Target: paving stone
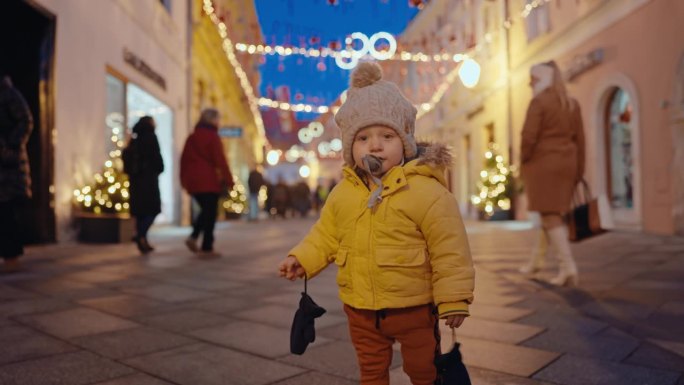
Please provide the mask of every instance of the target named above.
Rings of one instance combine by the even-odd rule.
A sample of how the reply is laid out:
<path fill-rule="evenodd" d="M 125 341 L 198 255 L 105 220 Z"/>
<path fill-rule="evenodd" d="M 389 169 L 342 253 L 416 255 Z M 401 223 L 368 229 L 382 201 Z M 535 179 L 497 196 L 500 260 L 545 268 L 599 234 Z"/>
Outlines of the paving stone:
<path fill-rule="evenodd" d="M 0 303 L 0 317 L 10 317 L 30 314 L 43 313 L 58 310 L 73 308 L 73 305 L 58 299 L 29 299 L 31 300 L 9 301 Z"/>
<path fill-rule="evenodd" d="M 526 340 L 546 330 L 540 327 L 511 323 L 506 323 L 474 318 L 465 320 L 463 324 L 458 330 L 457 335 L 466 337 L 506 343 L 516 344 Z"/>
<path fill-rule="evenodd" d="M 327 374 L 357 381 L 359 380 L 360 375 L 355 351 L 351 343 L 339 342 L 333 342 L 316 347 L 309 347 L 303 356 L 289 355 L 279 360 L 279 361 L 306 368 Z M 395 351 L 390 368 L 401 366 L 401 355 Z"/>
<path fill-rule="evenodd" d="M 252 353 L 264 357 L 272 358 L 284 356 L 290 354 L 290 333 L 289 329 L 279 328 L 253 322 L 245 322 L 240 321 L 216 327 L 197 330 L 190 333 L 194 337 L 199 338 L 211 343 L 218 344 L 241 351 Z M 329 341 L 325 338 L 317 335 L 315 342 L 309 345 L 309 349 L 315 346 L 323 344 Z"/>
<path fill-rule="evenodd" d="M 639 318 L 644 319 L 649 317 L 656 309 L 656 307 L 619 300 L 603 299 L 597 299 L 596 301 L 590 302 L 583 305 L 578 309 L 584 314 L 592 316 L 608 322 L 615 320 L 625 320 L 629 321 L 635 318 Z"/>
<path fill-rule="evenodd" d="M 14 287 L 8 285 L 4 285 L 0 284 L 0 302 L 5 301 L 24 300 L 37 298 L 39 296 L 34 293 L 32 293 L 29 291 L 21 290 Z"/>
<path fill-rule="evenodd" d="M 632 288 L 648 290 L 684 290 L 684 283 L 679 281 L 671 280 L 656 280 L 639 279 L 631 280 L 624 287 Z"/>
<path fill-rule="evenodd" d="M 682 326 L 682 317 L 662 314 L 655 314 L 644 320 L 638 319 L 634 320 L 634 325 L 631 331 L 633 335 L 640 337 L 675 341 L 677 342 L 684 343 L 684 329 Z"/>
<path fill-rule="evenodd" d="M 535 312 L 535 309 L 526 308 L 508 307 L 473 303 L 470 307 L 470 313 L 473 318 L 481 318 L 496 321 L 507 322 L 514 321 Z"/>
<path fill-rule="evenodd" d="M 144 297 L 122 294 L 117 295 L 78 301 L 77 303 L 112 314 L 125 317 L 131 317 L 135 316 L 161 313 L 173 308 L 167 303 L 150 299 Z"/>
<path fill-rule="evenodd" d="M 311 385 L 357 385 L 357 382 L 334 376 L 313 372 L 303 374 L 293 377 L 286 380 L 274 383 L 273 385 L 304 385 L 302 384 Z M 392 385 L 396 385 L 393 382 Z"/>
<path fill-rule="evenodd" d="M 317 335 L 320 335 L 326 338 L 331 339 L 345 341 L 351 341 L 349 330 L 349 327 L 347 323 L 341 324 L 325 328 L 317 328 L 316 331 Z"/>
<path fill-rule="evenodd" d="M 166 302 L 175 303 L 212 297 L 216 297 L 216 294 L 208 292 L 191 289 L 180 286 L 161 284 L 153 285 L 141 287 L 131 287 L 122 289 L 123 292 L 141 295 L 150 298 Z"/>
<path fill-rule="evenodd" d="M 11 326 L 7 327 L 0 327 L 0 344 L 3 348 L 0 349 L 0 366 L 12 362 L 22 361 L 50 355 L 78 350 L 77 348 L 61 341 L 47 336 L 25 327 L 19 326 Z"/>
<path fill-rule="evenodd" d="M 196 344 L 125 360 L 126 364 L 142 370 L 148 373 L 180 385 L 232 385 L 252 385 L 269 384 L 304 372 L 304 369 L 234 351 L 205 344 Z"/>
<path fill-rule="evenodd" d="M 200 276 L 198 277 L 187 277 L 180 278 L 174 278 L 165 280 L 167 283 L 179 286 L 207 291 L 213 291 L 232 290 L 243 286 L 243 284 L 223 279 L 209 278 Z"/>
<path fill-rule="evenodd" d="M 618 332 L 612 328 L 595 335 L 591 335 L 565 330 L 552 330 L 541 334 L 523 343 L 522 345 L 535 348 L 562 353 L 571 353 L 578 356 L 589 357 L 611 361 L 620 361 L 626 357 L 639 346 L 639 341 L 631 336 Z"/>
<path fill-rule="evenodd" d="M 287 307 L 279 305 L 266 305 L 258 308 L 244 311 L 240 311 L 231 315 L 235 317 L 251 321 L 265 323 L 278 327 L 290 328 L 297 307 Z M 315 319 L 315 324 L 316 328 L 322 328 L 348 322 L 345 316 L 326 313 L 319 318 Z"/>
<path fill-rule="evenodd" d="M 531 315 L 515 321 L 522 324 L 538 326 L 553 330 L 573 330 L 582 333 L 588 334 L 597 332 L 607 327 L 606 323 L 588 318 L 580 315 L 575 315 L 562 312 L 556 312 L 550 309 L 542 309 Z"/>
<path fill-rule="evenodd" d="M 662 314 L 667 314 L 671 315 L 684 316 L 684 301 L 672 301 L 662 305 L 657 311 L 657 313 Z"/>
<path fill-rule="evenodd" d="M 92 385 L 172 385 L 172 383 L 164 381 L 154 377 L 149 376 L 145 374 L 136 374 L 134 375 L 126 376 L 122 377 L 112 380 L 103 382 L 99 382 Z"/>
<path fill-rule="evenodd" d="M 650 342 L 674 353 L 684 357 L 684 343 L 675 342 L 671 341 L 651 339 Z"/>
<path fill-rule="evenodd" d="M 140 317 L 136 318 L 136 321 L 152 326 L 174 332 L 185 332 L 229 323 L 234 321 L 233 319 L 211 313 L 198 310 L 191 309 L 182 311 L 168 312 L 157 315 Z"/>
<path fill-rule="evenodd" d="M 528 377 L 547 365 L 558 357 L 559 353 L 520 346 L 511 345 L 488 341 L 459 337 L 458 339 L 461 344 L 461 352 L 466 365 L 487 369 L 518 376 Z"/>
<path fill-rule="evenodd" d="M 71 338 L 137 327 L 140 325 L 124 319 L 116 317 L 90 309 L 84 308 L 78 308 L 76 309 L 31 316 L 21 316 L 18 320 L 35 328 L 61 338 Z"/>
<path fill-rule="evenodd" d="M 89 352 L 74 352 L 61 354 L 43 358 L 11 364 L 0 367 L 0 384 L 7 385 L 74 385 L 89 384 L 123 376 L 134 372 L 132 369 L 101 357 Z"/>
<path fill-rule="evenodd" d="M 684 372 L 684 357 L 649 342 L 645 342 L 631 355 L 623 362 L 635 365 L 668 370 L 680 372 Z"/>
<path fill-rule="evenodd" d="M 87 270 L 79 272 L 67 274 L 60 277 L 62 279 L 72 280 L 81 282 L 92 283 L 103 283 L 116 281 L 124 279 L 128 277 L 127 274 L 107 272 L 108 271 L 93 271 Z"/>
<path fill-rule="evenodd" d="M 147 328 L 132 328 L 108 333 L 104 333 L 93 336 L 86 336 L 72 339 L 71 342 L 84 348 L 104 356 L 115 359 L 119 359 L 137 356 L 193 343 L 196 343 L 196 340 L 158 330 Z"/>
<path fill-rule="evenodd" d="M 251 297 L 229 297 L 226 296 L 218 298 L 195 301 L 191 301 L 183 304 L 183 308 L 192 308 L 212 313 L 229 315 L 239 310 L 243 310 L 254 307 L 259 306 Z"/>
<path fill-rule="evenodd" d="M 553 385 L 553 384 L 543 381 L 534 380 L 529 378 L 514 376 L 507 374 L 474 367 L 468 367 L 468 371 L 473 385 Z"/>
<path fill-rule="evenodd" d="M 681 373 L 647 368 L 579 357 L 569 355 L 565 355 L 533 376 L 534 378 L 567 385 L 671 385 L 675 385 Z"/>

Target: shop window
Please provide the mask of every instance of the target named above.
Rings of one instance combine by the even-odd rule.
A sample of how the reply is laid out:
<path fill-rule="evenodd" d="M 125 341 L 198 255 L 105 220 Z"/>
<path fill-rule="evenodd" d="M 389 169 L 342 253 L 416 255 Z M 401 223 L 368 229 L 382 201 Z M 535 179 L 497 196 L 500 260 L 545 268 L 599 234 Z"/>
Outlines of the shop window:
<path fill-rule="evenodd" d="M 528 43 L 540 36 L 550 31 L 550 24 L 549 7 L 547 3 L 543 3 L 543 4 L 529 11 L 525 19 Z M 536 0 L 526 0 L 526 6 L 531 6 Z"/>
<path fill-rule="evenodd" d="M 607 148 L 608 182 L 608 191 L 612 206 L 616 208 L 633 209 L 633 164 L 632 107 L 629 96 L 624 90 L 618 88 L 614 92 L 608 105 L 606 139 Z"/>
<path fill-rule="evenodd" d="M 106 112 L 104 132 L 105 147 L 108 152 L 116 150 L 116 143 L 112 140 L 115 135 L 118 141 L 125 141 L 125 112 L 126 104 L 125 81 L 111 74 L 107 74 L 106 79 Z"/>

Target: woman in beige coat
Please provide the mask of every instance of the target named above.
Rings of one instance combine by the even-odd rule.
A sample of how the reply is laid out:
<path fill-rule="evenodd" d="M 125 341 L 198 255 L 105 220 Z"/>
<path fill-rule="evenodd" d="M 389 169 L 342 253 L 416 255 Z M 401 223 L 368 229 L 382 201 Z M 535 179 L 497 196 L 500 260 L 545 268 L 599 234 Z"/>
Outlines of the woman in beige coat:
<path fill-rule="evenodd" d="M 528 263 L 519 269 L 522 273 L 533 274 L 543 266 L 547 243 L 554 252 L 559 262 L 559 274 L 549 282 L 556 285 L 576 285 L 578 281 L 578 271 L 569 246 L 567 226 L 563 222 L 563 215 L 569 211 L 574 188 L 583 175 L 584 171 L 585 147 L 581 111 L 576 100 L 568 96 L 557 64 L 553 61 L 532 66 L 530 84 L 535 94 L 529 106 L 522 132 L 521 149 L 521 170 L 529 203 L 529 210 L 540 213 L 542 229 L 539 240 Z"/>

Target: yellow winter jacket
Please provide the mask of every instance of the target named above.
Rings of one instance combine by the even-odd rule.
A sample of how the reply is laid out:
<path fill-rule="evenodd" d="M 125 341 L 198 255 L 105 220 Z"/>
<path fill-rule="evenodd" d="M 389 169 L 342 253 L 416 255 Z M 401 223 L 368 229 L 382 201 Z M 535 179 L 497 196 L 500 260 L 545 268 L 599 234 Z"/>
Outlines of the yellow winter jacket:
<path fill-rule="evenodd" d="M 354 308 L 375 310 L 407 307 L 433 303 L 437 305 L 440 317 L 455 314 L 468 314 L 468 304 L 473 301 L 474 272 L 466 233 L 455 198 L 446 188 L 444 174 L 445 166 L 451 162 L 451 156 L 445 146 L 421 144 L 418 158 L 388 171 L 382 178 L 383 187 L 382 200 L 371 209 L 367 205 L 371 191 L 351 168 L 344 167 L 344 178 L 331 192 L 322 210 L 321 216 L 305 238 L 289 252 L 304 268 L 308 278 L 314 277 L 332 262 L 338 266 L 337 281 L 341 301 Z"/>

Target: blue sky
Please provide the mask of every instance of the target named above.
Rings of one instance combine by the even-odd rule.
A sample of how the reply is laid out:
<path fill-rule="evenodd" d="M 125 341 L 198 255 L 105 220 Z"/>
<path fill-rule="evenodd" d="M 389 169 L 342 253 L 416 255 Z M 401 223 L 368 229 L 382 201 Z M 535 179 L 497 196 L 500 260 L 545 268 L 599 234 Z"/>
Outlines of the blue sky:
<path fill-rule="evenodd" d="M 369 36 L 377 32 L 386 31 L 396 36 L 400 34 L 419 10 L 408 5 L 408 0 L 339 0 L 336 6 L 331 6 L 327 0 L 255 0 L 258 16 L 266 44 L 288 44 L 299 47 L 302 40 L 306 42 L 308 47 L 327 46 L 330 41 L 338 41 L 344 44 L 345 37 L 354 32 L 362 32 Z M 347 86 L 350 71 L 339 68 L 331 58 L 323 59 L 326 71 L 318 71 L 321 59 L 295 55 L 288 57 L 264 56 L 264 63 L 260 66 L 261 76 L 260 94 L 265 96 L 267 87 L 275 87 L 289 84 L 293 98 L 298 92 L 304 99 L 292 101 L 321 105 L 327 105 L 333 102 Z M 311 37 L 321 42 L 311 45 Z M 309 114 L 308 118 L 316 117 Z"/>

